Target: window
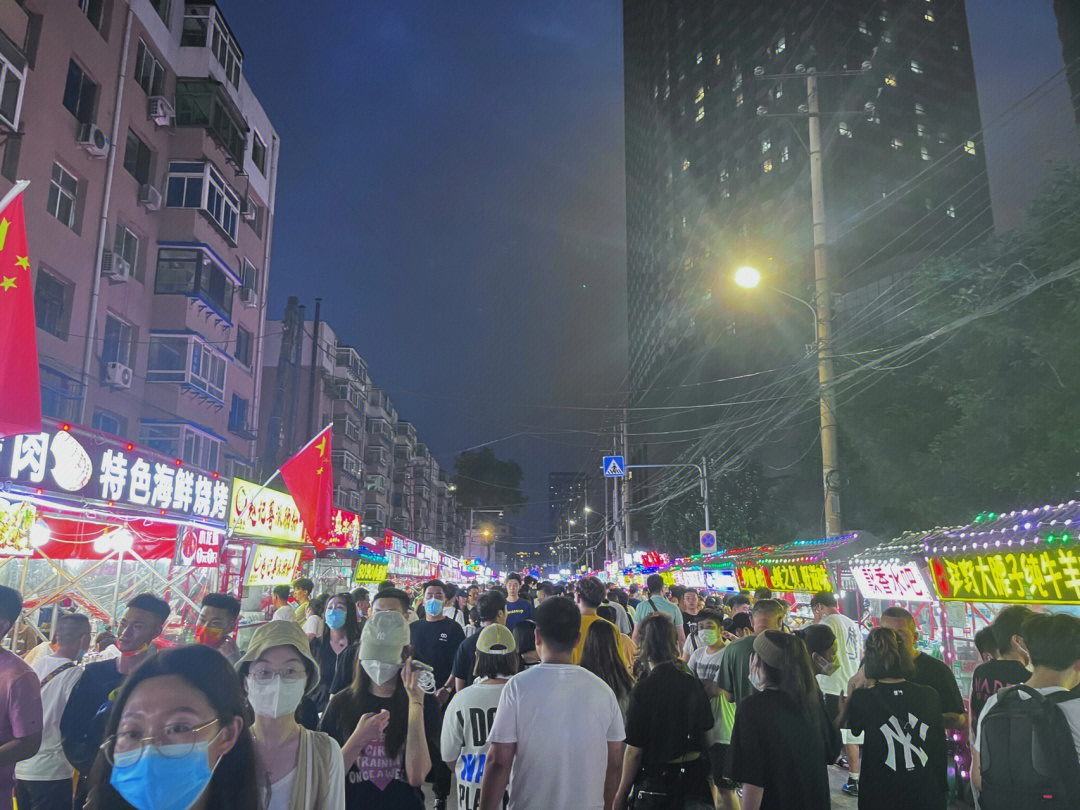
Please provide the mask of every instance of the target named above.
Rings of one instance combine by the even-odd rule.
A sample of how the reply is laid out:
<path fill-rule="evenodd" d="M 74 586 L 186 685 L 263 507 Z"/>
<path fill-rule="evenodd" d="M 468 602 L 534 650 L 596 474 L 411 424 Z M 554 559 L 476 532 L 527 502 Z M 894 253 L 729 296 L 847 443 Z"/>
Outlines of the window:
<path fill-rule="evenodd" d="M 164 22 L 169 23 L 169 13 L 171 9 L 171 0 L 149 0 L 150 4 L 155 10 Z"/>
<path fill-rule="evenodd" d="M 741 88 L 743 81 L 743 77 L 741 71 L 735 75 L 733 82 L 733 90 L 737 90 Z"/>
<path fill-rule="evenodd" d="M 215 15 L 211 46 L 215 58 L 224 70 L 227 79 L 234 88 L 238 88 L 241 69 L 241 55 L 238 47 L 225 27 L 220 15 Z"/>
<path fill-rule="evenodd" d="M 150 337 L 147 372 L 147 382 L 175 382 L 189 386 L 220 402 L 224 402 L 224 387 L 227 361 L 196 337 L 186 335 L 178 336 L 155 334 Z"/>
<path fill-rule="evenodd" d="M 864 35 L 869 36 L 870 34 L 870 30 L 865 22 L 860 22 L 858 28 L 859 32 Z"/>
<path fill-rule="evenodd" d="M 699 87 L 695 96 L 694 103 L 698 104 L 702 102 L 704 98 L 704 90 L 703 86 L 699 86 Z"/>
<path fill-rule="evenodd" d="M 705 109 L 703 106 L 698 108 L 695 119 L 695 122 L 700 122 L 705 116 Z"/>
<path fill-rule="evenodd" d="M 890 73 L 885 76 L 885 82 L 887 86 L 897 87 L 897 81 L 895 75 Z"/>
<path fill-rule="evenodd" d="M 912 59 L 910 62 L 910 68 L 912 73 L 917 74 L 921 74 L 924 72 L 922 67 L 920 63 L 916 60 Z"/>
<path fill-rule="evenodd" d="M 934 14 L 932 10 L 927 9 L 924 15 L 924 19 L 928 22 L 934 22 L 935 18 Z"/>
<path fill-rule="evenodd" d="M 153 161 L 153 154 L 150 149 L 135 132 L 129 129 L 126 144 L 123 164 L 125 169 L 142 185 L 149 184 L 151 180 L 151 173 Z"/>
<path fill-rule="evenodd" d="M 143 275 L 139 260 L 139 237 L 118 222 L 114 243 L 114 253 L 125 260 L 131 268 L 131 275 L 141 280 Z"/>
<path fill-rule="evenodd" d="M 964 152 L 970 155 L 976 155 L 976 148 L 974 140 L 967 140 L 964 145 Z"/>
<path fill-rule="evenodd" d="M 45 365 L 41 365 L 40 372 L 42 413 L 53 418 L 68 421 L 73 421 L 78 418 L 78 412 L 82 397 L 82 385 L 72 378 Z"/>
<path fill-rule="evenodd" d="M 928 148 L 924 146 L 920 151 L 921 159 L 924 161 L 930 161 L 930 154 Z"/>
<path fill-rule="evenodd" d="M 195 249 L 159 248 L 154 292 L 158 294 L 181 294 L 197 297 L 209 305 L 225 318 L 232 319 L 233 282 L 222 269 L 201 250 Z"/>
<path fill-rule="evenodd" d="M 58 164 L 54 164 L 47 199 L 47 211 L 69 228 L 74 229 L 78 182 L 71 174 Z"/>
<path fill-rule="evenodd" d="M 133 349 L 135 337 L 135 328 L 129 324 L 117 318 L 111 314 L 107 314 L 103 336 L 102 357 L 102 364 L 116 362 L 130 367 L 134 366 L 134 356 Z"/>
<path fill-rule="evenodd" d="M 203 126 L 237 166 L 242 166 L 246 144 L 247 125 L 217 83 L 209 80 L 186 79 L 177 81 L 175 99 L 177 126 Z"/>
<path fill-rule="evenodd" d="M 779 99 L 783 97 L 783 84 L 777 84 L 774 91 L 773 95 L 774 99 Z"/>
<path fill-rule="evenodd" d="M 925 115 L 925 110 L 924 105 L 918 102 L 914 102 L 914 109 L 915 115 L 920 116 Z"/>
<path fill-rule="evenodd" d="M 95 411 L 92 417 L 91 426 L 96 430 L 115 436 L 123 436 L 126 431 L 125 420 L 118 416 L 104 411 Z"/>
<path fill-rule="evenodd" d="M 682 171 L 685 171 L 684 172 L 688 170 L 690 166 L 690 162 L 689 160 L 684 158 L 683 162 L 682 163 Z"/>
<path fill-rule="evenodd" d="M 893 137 L 890 143 L 891 147 L 895 150 L 899 150 L 903 147 L 903 143 L 901 139 L 897 137 Z"/>
<path fill-rule="evenodd" d="M 784 146 L 781 151 L 780 158 L 781 162 L 787 162 L 789 159 L 789 146 Z"/>
<path fill-rule="evenodd" d="M 771 159 L 763 161 L 763 172 L 766 173 L 771 172 L 773 167 L 772 160 Z"/>
<path fill-rule="evenodd" d="M 251 159 L 262 175 L 266 176 L 266 145 L 258 133 L 253 131 L 252 136 Z"/>
<path fill-rule="evenodd" d="M 167 207 L 198 208 L 205 211 L 235 245 L 240 212 L 240 198 L 225 182 L 220 174 L 211 163 L 172 162 L 170 166 L 166 189 L 165 202 Z"/>
<path fill-rule="evenodd" d="M 229 432 L 243 432 L 249 430 L 248 419 L 248 414 L 249 404 L 248 400 L 234 393 L 232 397 L 228 425 Z"/>
<path fill-rule="evenodd" d="M 77 0 L 77 4 L 81 10 L 86 16 L 95 29 L 102 31 L 104 0 Z"/>
<path fill-rule="evenodd" d="M 237 326 L 236 343 L 234 356 L 240 363 L 247 367 L 251 367 L 252 345 L 252 334 L 244 328 Z"/>
<path fill-rule="evenodd" d="M 157 96 L 162 95 L 165 74 L 165 70 L 163 66 L 152 53 L 141 39 L 138 44 L 134 77 L 136 82 L 148 96 Z"/>
<path fill-rule="evenodd" d="M 703 60 L 703 53 L 700 49 L 697 53 L 696 58 L 696 64 L 701 64 Z"/>
<path fill-rule="evenodd" d="M 771 148 L 771 142 L 770 138 L 766 137 L 761 140 L 761 149 L 762 153 L 767 153 Z"/>
<path fill-rule="evenodd" d="M 786 37 L 780 37 L 776 44 L 775 51 L 776 54 L 779 54 L 785 51 L 786 47 Z"/>
<path fill-rule="evenodd" d="M 17 129 L 20 115 L 24 75 L 22 69 L 16 68 L 13 62 L 6 57 L 6 51 L 0 51 L 0 118 L 13 128 Z M 8 142 L 8 149 L 12 148 Z"/>
<path fill-rule="evenodd" d="M 44 269 L 39 269 L 34 289 L 34 303 L 37 327 L 66 341 L 70 316 L 70 306 L 69 302 L 72 285 L 62 280 Z"/>
<path fill-rule="evenodd" d="M 256 300 L 255 296 L 258 289 L 258 274 L 256 269 L 252 263 L 246 259 L 242 259 L 240 267 L 241 289 L 241 298 L 246 302 L 252 302 Z"/>
<path fill-rule="evenodd" d="M 921 123 L 916 123 L 916 133 L 919 138 L 925 137 L 925 125 Z"/>
<path fill-rule="evenodd" d="M 216 470 L 218 466 L 221 442 L 206 435 L 189 429 L 185 431 L 182 458 L 184 462 L 209 470 Z"/>
<path fill-rule="evenodd" d="M 92 123 L 94 115 L 98 91 L 98 87 L 74 61 L 70 61 L 62 104 L 82 123 Z"/>
<path fill-rule="evenodd" d="M 839 125 L 838 131 L 840 135 L 844 137 L 850 138 L 852 137 L 852 133 L 847 123 L 842 120 Z"/>
<path fill-rule="evenodd" d="M 951 204 L 946 207 L 946 215 L 951 218 L 955 219 L 957 215 L 955 206 Z"/>
<path fill-rule="evenodd" d="M 744 101 L 744 97 L 742 93 L 737 93 L 735 100 L 735 106 L 738 107 L 743 105 Z"/>

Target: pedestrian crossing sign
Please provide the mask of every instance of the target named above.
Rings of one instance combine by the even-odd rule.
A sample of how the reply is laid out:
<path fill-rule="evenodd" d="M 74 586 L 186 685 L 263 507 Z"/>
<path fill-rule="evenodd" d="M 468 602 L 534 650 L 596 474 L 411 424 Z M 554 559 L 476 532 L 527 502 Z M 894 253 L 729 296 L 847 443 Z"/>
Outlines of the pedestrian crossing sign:
<path fill-rule="evenodd" d="M 625 477 L 625 467 L 624 456 L 619 456 L 609 456 L 603 457 L 603 473 L 605 477 Z"/>

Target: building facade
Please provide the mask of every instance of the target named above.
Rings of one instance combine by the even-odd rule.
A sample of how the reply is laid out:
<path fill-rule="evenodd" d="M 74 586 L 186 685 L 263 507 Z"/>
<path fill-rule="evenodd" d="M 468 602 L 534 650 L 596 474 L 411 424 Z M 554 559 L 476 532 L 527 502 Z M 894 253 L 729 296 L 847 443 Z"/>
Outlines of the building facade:
<path fill-rule="evenodd" d="M 279 143 L 274 129 L 243 75 L 243 52 L 216 4 L 160 0 L 56 2 L 3 0 L 0 4 L 0 65 L 4 73 L 0 120 L 0 194 L 21 178 L 30 181 L 24 201 L 34 283 L 43 406 L 46 415 L 145 444 L 211 473 L 247 475 L 254 463 L 260 365 Z"/>
<path fill-rule="evenodd" d="M 626 127 L 630 408 L 670 408 L 630 426 L 632 460 L 667 463 L 685 452 L 717 459 L 762 448 L 778 455 L 778 468 L 796 454 L 783 441 L 770 447 L 762 431 L 771 404 L 781 399 L 812 401 L 817 379 L 810 364 L 812 323 L 805 308 L 760 289 L 751 295 L 729 283 L 735 267 L 746 264 L 759 268 L 771 286 L 808 301 L 814 293 L 805 73 L 850 70 L 853 76 L 820 80 L 826 221 L 834 293 L 841 297 L 895 283 L 930 254 L 958 249 L 989 233 L 992 225 L 966 16 L 963 1 L 846 0 L 825 4 L 801 0 L 761 0 L 720 4 L 701 0 L 624 0 L 624 55 Z M 631 497 L 633 544 L 648 524 L 649 504 L 660 503 L 660 476 L 635 475 Z M 762 369 L 794 367 L 806 364 L 804 386 L 763 390 Z M 719 409 L 717 399 L 740 406 Z"/>
<path fill-rule="evenodd" d="M 1053 4 L 1058 26 L 1058 33 L 1062 48 L 1062 53 L 1066 67 L 1066 74 L 1076 122 L 1080 123 L 1080 5 L 1072 0 L 1055 0 Z"/>
<path fill-rule="evenodd" d="M 294 300 L 289 303 L 296 316 L 269 323 L 262 392 L 264 405 L 259 429 L 261 474 L 267 476 L 324 426 L 333 424 L 334 501 L 336 507 L 363 515 L 366 534 L 380 538 L 387 529 L 452 554 L 460 554 L 464 544 L 464 524 L 449 475 L 418 439 L 414 425 L 400 418 L 387 393 L 372 383 L 366 362 L 355 348 L 342 341 L 329 323 L 305 320 Z"/>

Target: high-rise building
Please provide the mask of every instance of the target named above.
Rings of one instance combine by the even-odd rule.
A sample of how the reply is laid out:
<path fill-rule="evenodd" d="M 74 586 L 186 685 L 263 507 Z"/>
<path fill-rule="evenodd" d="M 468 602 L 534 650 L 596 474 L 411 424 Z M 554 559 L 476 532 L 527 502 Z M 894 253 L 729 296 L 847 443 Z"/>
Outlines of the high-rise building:
<path fill-rule="evenodd" d="M 1066 67 L 1066 75 L 1076 120 L 1080 124 L 1080 5 L 1074 0 L 1054 0 L 1054 9 L 1058 24 L 1058 32 L 1062 47 L 1062 53 Z"/>
<path fill-rule="evenodd" d="M 550 472 L 548 478 L 548 533 L 552 539 L 560 535 L 560 524 L 564 522 L 564 514 L 572 497 L 575 484 L 579 477 L 578 473 L 564 472 Z"/>
<path fill-rule="evenodd" d="M 710 452 L 714 461 L 763 447 L 765 429 L 784 402 L 812 401 L 816 390 L 810 312 L 768 290 L 736 291 L 729 279 L 739 264 L 752 264 L 764 273 L 768 285 L 809 301 L 814 294 L 805 73 L 850 70 L 854 75 L 818 81 L 824 153 L 825 208 L 833 289 L 848 314 L 895 285 L 929 253 L 955 250 L 985 236 L 992 225 L 966 16 L 963 0 L 836 0 L 748 0 L 737 2 L 624 0 L 629 352 L 633 460 L 669 461 L 683 451 Z M 636 475 L 630 502 L 634 535 L 646 528 L 650 505 L 658 503 L 658 478 Z M 763 369 L 802 367 L 804 385 L 794 388 L 780 375 L 761 374 Z M 741 400 L 740 408 L 717 407 L 717 401 Z M 717 386 L 710 381 L 741 376 L 742 380 Z M 847 337 L 835 322 L 837 345 Z"/>
<path fill-rule="evenodd" d="M 31 180 L 24 202 L 33 276 L 44 413 L 144 444 L 208 472 L 247 475 L 254 463 L 259 381 L 279 145 L 276 132 L 244 76 L 244 54 L 220 9 L 213 2 L 60 2 L 3 0 L 0 4 L 0 150 L 0 194 L 19 178 Z"/>
<path fill-rule="evenodd" d="M 356 349 L 342 341 L 329 323 L 303 319 L 293 299 L 283 320 L 268 323 L 262 393 L 264 406 L 259 427 L 261 474 L 268 475 L 323 427 L 333 424 L 332 451 L 335 507 L 363 515 L 364 532 L 380 538 L 387 529 L 451 553 L 461 553 L 464 542 L 464 521 L 454 495 L 449 475 L 418 439 L 414 425 L 401 419 L 386 392 L 374 386 L 365 361 Z"/>

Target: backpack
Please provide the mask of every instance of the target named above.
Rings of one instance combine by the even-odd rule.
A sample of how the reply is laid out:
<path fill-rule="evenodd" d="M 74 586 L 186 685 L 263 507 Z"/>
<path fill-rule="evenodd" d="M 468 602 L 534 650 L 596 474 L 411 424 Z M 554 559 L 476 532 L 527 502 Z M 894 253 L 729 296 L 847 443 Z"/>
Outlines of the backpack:
<path fill-rule="evenodd" d="M 980 754 L 982 785 L 979 802 L 983 810 L 1037 810 L 1062 810 L 1080 806 L 1080 763 L 1070 727 L 1058 704 L 1079 698 L 1066 690 L 1045 695 L 1024 684 L 1002 688 L 997 694 L 997 702 L 980 720 Z M 1023 699 L 1019 692 L 1029 696 Z"/>

